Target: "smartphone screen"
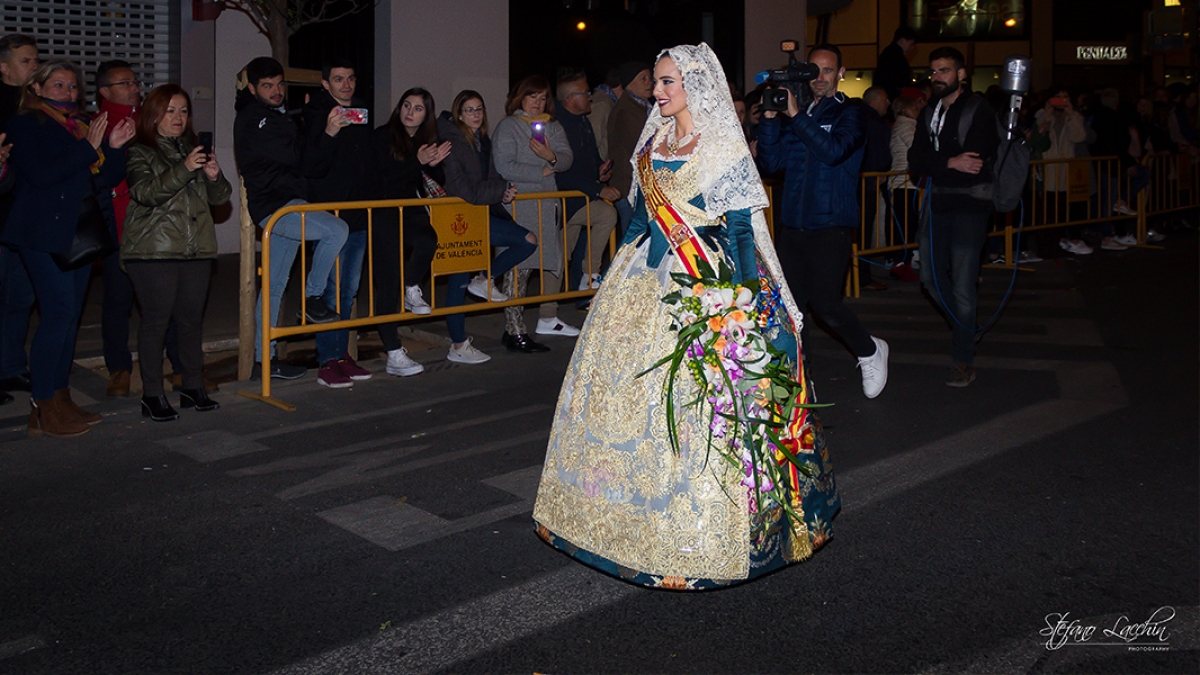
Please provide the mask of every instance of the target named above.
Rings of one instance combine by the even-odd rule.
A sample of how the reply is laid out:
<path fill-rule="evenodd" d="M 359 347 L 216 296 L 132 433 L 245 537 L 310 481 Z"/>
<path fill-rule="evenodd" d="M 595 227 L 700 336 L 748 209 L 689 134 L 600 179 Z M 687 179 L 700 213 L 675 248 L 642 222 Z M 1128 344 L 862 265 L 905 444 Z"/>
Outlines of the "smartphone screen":
<path fill-rule="evenodd" d="M 544 144 L 545 140 L 545 126 L 543 122 L 534 122 L 531 126 L 533 139 Z"/>
<path fill-rule="evenodd" d="M 346 119 L 352 124 L 369 124 L 369 110 L 365 108 L 346 108 L 342 111 Z"/>
<path fill-rule="evenodd" d="M 200 132 L 197 134 L 198 138 L 198 147 L 203 148 L 204 154 L 211 155 L 213 151 L 213 132 Z"/>

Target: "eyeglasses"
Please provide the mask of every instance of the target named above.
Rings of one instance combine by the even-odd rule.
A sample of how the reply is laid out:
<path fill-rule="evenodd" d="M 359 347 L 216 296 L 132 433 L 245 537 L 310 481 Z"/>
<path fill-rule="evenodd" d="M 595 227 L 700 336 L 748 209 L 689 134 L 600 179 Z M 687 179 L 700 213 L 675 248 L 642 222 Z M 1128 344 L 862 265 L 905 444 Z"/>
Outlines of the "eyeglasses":
<path fill-rule="evenodd" d="M 120 81 L 111 82 L 101 87 L 125 87 L 141 88 L 141 82 L 137 80 L 122 80 Z"/>
<path fill-rule="evenodd" d="M 485 112 L 485 106 L 481 106 L 479 107 L 465 107 L 460 110 L 463 115 L 468 115 L 481 114 Z"/>

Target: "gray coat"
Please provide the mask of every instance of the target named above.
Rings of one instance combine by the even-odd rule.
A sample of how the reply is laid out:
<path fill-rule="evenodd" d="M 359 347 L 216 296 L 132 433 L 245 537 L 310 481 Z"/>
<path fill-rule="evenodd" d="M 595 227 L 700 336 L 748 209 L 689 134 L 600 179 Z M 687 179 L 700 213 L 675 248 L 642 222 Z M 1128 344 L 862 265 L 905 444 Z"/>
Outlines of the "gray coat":
<path fill-rule="evenodd" d="M 543 176 L 541 170 L 549 164 L 535 155 L 529 145 L 532 134 L 530 123 L 522 111 L 518 110 L 498 123 L 492 138 L 494 167 L 501 177 L 515 185 L 519 193 L 552 192 L 557 190 L 554 174 Z M 540 266 L 547 270 L 557 272 L 563 267 L 563 233 L 558 199 L 518 200 L 511 205 L 514 220 L 539 237 L 540 259 L 537 253 L 519 265 L 519 269 L 536 269 Z M 546 123 L 545 134 L 547 143 L 556 155 L 555 171 L 565 171 L 573 163 L 573 154 L 562 126 L 556 121 Z M 540 201 L 542 214 L 542 229 L 538 235 L 538 206 Z"/>

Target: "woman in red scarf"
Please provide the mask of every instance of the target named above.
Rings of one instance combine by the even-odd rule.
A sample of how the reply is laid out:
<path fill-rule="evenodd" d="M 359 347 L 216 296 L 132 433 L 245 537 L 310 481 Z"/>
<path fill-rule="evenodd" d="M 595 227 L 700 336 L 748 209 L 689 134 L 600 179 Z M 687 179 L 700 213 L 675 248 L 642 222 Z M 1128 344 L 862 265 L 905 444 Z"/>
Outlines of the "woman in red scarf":
<path fill-rule="evenodd" d="M 15 200 L 0 240 L 18 252 L 29 273 L 39 306 L 40 320 L 30 353 L 30 374 L 32 382 L 32 407 L 28 429 L 30 435 L 75 436 L 86 432 L 101 416 L 81 409 L 70 399 L 69 376 L 80 317 L 91 266 L 68 270 L 60 269 L 52 254 L 69 252 L 78 223 L 85 218 L 104 218 L 107 225 L 114 228 L 110 189 L 125 177 L 125 145 L 135 134 L 131 119 L 116 124 L 106 140 L 107 116 L 103 113 L 90 123 L 80 106 L 82 80 L 78 67 L 67 60 L 50 60 L 36 70 L 23 89 L 20 112 L 9 121 L 6 131 L 13 148 L 9 164 L 16 175 Z"/>

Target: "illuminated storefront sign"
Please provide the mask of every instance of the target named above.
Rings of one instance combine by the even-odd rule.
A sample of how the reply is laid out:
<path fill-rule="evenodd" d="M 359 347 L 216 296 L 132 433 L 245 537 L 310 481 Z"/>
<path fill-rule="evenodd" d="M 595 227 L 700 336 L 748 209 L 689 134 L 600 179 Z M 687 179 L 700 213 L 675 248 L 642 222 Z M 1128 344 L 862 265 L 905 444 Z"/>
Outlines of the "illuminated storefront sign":
<path fill-rule="evenodd" d="M 1130 64 L 1135 57 L 1126 43 L 1116 42 L 1093 42 L 1081 43 L 1077 41 L 1057 41 L 1055 45 L 1055 62 L 1059 65 L 1082 65 L 1101 66 Z"/>
<path fill-rule="evenodd" d="M 1087 46 L 1081 45 L 1076 47 L 1076 58 L 1081 61 L 1123 61 L 1128 58 L 1127 47 L 1123 46 Z"/>

